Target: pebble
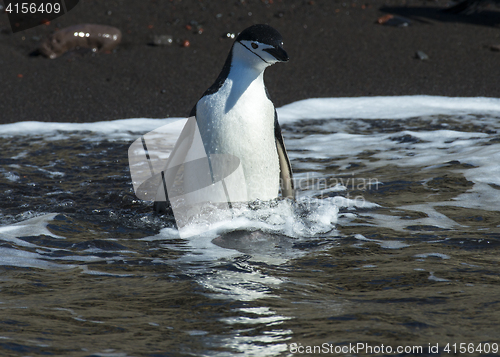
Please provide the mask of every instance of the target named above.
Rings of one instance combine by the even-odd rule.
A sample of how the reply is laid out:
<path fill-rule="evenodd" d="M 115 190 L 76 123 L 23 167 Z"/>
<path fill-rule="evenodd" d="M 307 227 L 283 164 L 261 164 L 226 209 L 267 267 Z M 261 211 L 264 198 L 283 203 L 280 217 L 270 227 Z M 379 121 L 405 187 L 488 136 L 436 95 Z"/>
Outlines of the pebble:
<path fill-rule="evenodd" d="M 202 34 L 204 30 L 201 24 L 194 20 L 191 20 L 189 24 L 184 27 L 189 31 L 195 29 L 194 33 L 202 35 L 200 34 Z"/>
<path fill-rule="evenodd" d="M 157 35 L 153 37 L 153 45 L 158 46 L 162 46 L 171 45 L 173 42 L 173 37 L 170 35 Z"/>
<path fill-rule="evenodd" d="M 495 44 L 497 45 L 490 45 L 490 47 L 489 47 L 491 51 L 498 52 L 500 52 L 500 44 Z"/>
<path fill-rule="evenodd" d="M 419 50 L 420 51 L 416 51 L 415 58 L 419 59 L 420 60 L 428 60 L 429 58 L 429 56 L 425 53 L 424 52 Z"/>
<path fill-rule="evenodd" d="M 388 14 L 378 18 L 377 23 L 380 24 L 389 26 L 400 27 L 406 27 L 410 25 L 410 20 L 406 18 L 389 14 Z"/>

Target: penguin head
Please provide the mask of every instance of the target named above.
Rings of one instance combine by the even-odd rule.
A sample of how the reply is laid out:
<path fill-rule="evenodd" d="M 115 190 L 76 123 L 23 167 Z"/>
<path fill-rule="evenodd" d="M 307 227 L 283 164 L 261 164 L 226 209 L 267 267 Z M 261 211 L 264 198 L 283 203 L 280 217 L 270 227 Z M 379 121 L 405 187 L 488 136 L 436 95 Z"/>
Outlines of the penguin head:
<path fill-rule="evenodd" d="M 235 41 L 235 46 L 240 45 L 247 50 L 243 51 L 244 55 L 249 57 L 252 62 L 260 63 L 260 65 L 265 65 L 266 67 L 277 62 L 285 62 L 289 60 L 288 54 L 286 52 L 283 48 L 283 39 L 279 32 L 270 26 L 262 24 L 258 24 L 250 27 L 241 32 Z"/>

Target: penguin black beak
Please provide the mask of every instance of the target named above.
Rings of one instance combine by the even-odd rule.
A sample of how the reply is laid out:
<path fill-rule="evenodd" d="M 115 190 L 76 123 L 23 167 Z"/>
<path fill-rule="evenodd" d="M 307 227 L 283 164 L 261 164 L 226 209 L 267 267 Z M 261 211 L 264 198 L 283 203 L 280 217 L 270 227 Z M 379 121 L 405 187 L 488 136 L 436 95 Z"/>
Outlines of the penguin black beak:
<path fill-rule="evenodd" d="M 287 62 L 289 59 L 288 55 L 284 49 L 282 47 L 278 46 L 273 48 L 269 48 L 263 49 L 263 50 L 269 53 L 273 56 L 279 61 L 283 62 Z"/>

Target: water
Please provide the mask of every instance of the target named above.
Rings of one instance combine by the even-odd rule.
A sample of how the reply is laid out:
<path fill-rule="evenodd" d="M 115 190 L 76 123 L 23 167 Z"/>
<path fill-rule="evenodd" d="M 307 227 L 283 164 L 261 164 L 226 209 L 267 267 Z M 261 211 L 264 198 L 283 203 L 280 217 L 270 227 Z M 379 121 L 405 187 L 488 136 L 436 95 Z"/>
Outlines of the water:
<path fill-rule="evenodd" d="M 430 355 L 447 355 L 465 343 L 481 349 L 465 355 L 496 355 L 500 317 L 499 253 L 500 243 L 500 100 L 480 98 L 390 97 L 311 100 L 291 104 L 280 109 L 286 143 L 299 188 L 299 202 L 282 201 L 247 209 L 236 221 L 227 221 L 215 231 L 182 240 L 175 229 L 173 217 L 152 215 L 151 203 L 138 200 L 133 193 L 127 161 L 127 147 L 142 134 L 169 121 L 139 119 L 93 124 L 17 124 L 0 126 L 2 140 L 0 166 L 0 356 L 62 355 L 67 356 L 280 356 L 321 354 L 319 348 L 334 355 L 368 355 L 366 348 L 392 347 L 377 355 L 416 355 L 410 351 L 415 345 Z M 406 353 L 395 353 L 398 346 L 407 347 Z M 347 349 L 360 342 L 361 350 Z"/>

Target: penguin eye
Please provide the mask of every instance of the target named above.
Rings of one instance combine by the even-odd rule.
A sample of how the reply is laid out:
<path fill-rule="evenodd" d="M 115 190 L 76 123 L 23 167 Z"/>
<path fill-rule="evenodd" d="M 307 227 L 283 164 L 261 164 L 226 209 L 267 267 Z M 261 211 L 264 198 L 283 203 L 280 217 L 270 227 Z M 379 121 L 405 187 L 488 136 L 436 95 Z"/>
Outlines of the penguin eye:
<path fill-rule="evenodd" d="M 255 43 L 252 43 L 251 45 L 253 49 L 257 49 L 258 47 L 259 46 Z"/>

